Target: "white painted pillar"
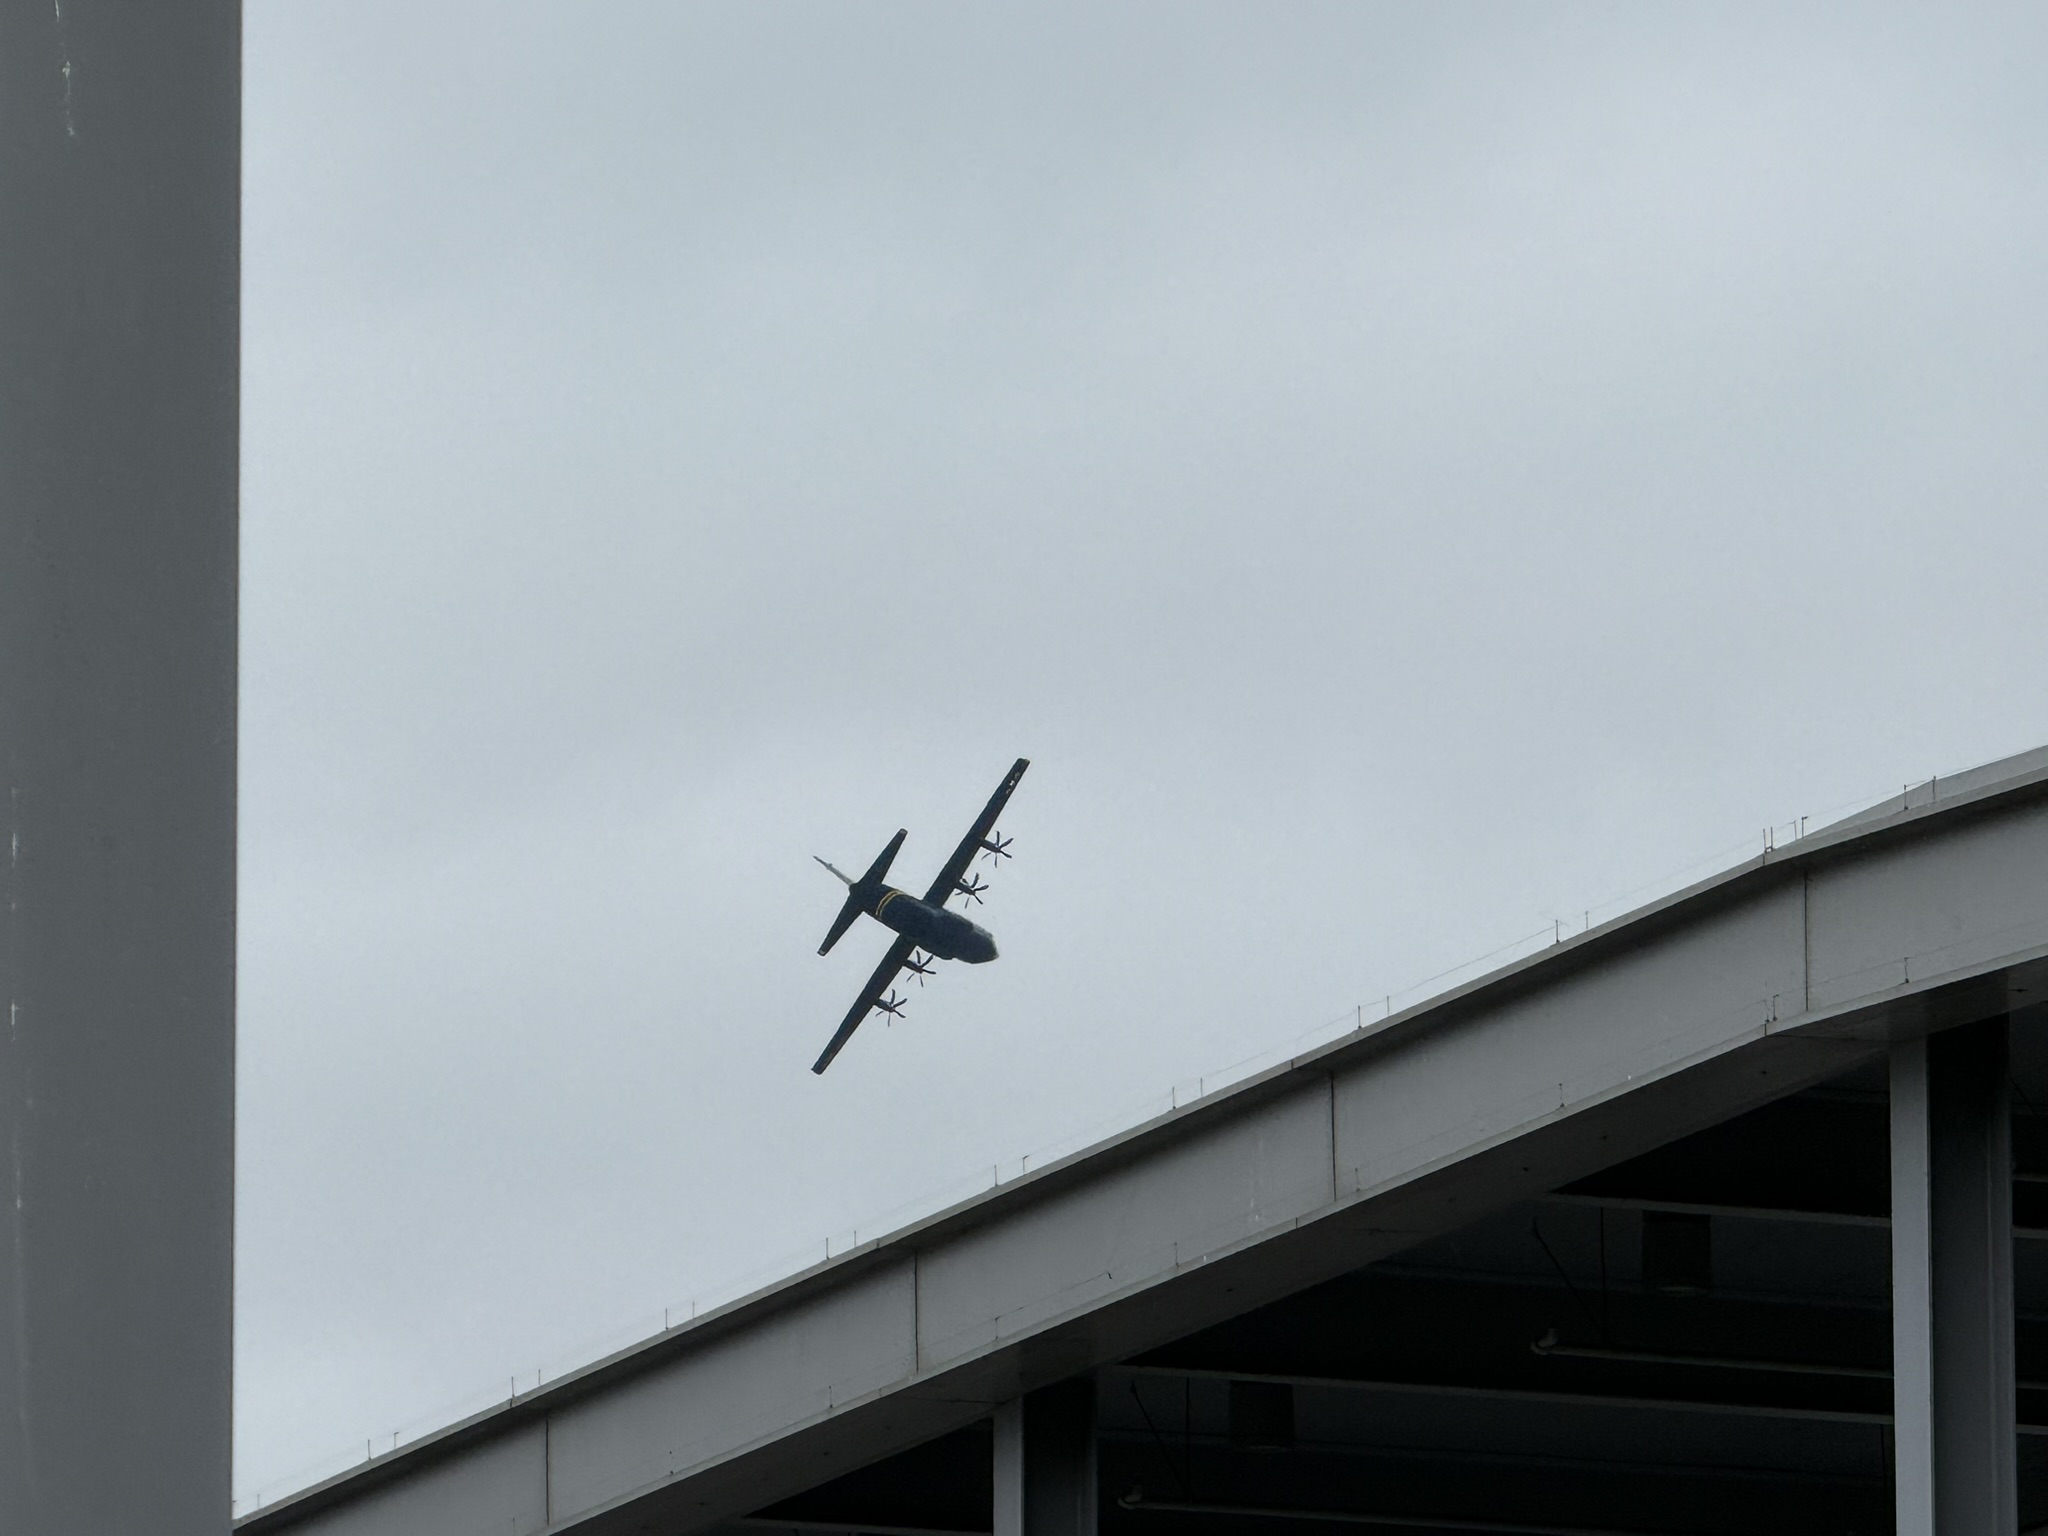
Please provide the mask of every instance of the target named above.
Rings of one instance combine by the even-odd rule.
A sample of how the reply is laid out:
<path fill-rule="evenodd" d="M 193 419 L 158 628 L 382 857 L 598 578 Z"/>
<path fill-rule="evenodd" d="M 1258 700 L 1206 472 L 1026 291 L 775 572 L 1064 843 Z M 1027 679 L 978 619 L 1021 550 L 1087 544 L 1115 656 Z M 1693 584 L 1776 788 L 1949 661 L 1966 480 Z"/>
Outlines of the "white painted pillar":
<path fill-rule="evenodd" d="M 993 1454 L 993 1482 L 994 1494 L 992 1536 L 1025 1536 L 1025 1444 L 1023 1399 L 1019 1398 L 998 1405 L 994 1417 Z"/>
<path fill-rule="evenodd" d="M 1997 1019 L 1894 1046 L 1891 1064 L 1891 1136 L 1896 1536 L 2013 1536 L 2017 1523 L 2008 1040 L 2006 1020 Z"/>
<path fill-rule="evenodd" d="M 1916 1040 L 1894 1046 L 1891 1055 L 1891 1176 L 1895 1528 L 1898 1536 L 1934 1536 L 1933 1411 L 1930 1166 L 1926 1041 Z"/>

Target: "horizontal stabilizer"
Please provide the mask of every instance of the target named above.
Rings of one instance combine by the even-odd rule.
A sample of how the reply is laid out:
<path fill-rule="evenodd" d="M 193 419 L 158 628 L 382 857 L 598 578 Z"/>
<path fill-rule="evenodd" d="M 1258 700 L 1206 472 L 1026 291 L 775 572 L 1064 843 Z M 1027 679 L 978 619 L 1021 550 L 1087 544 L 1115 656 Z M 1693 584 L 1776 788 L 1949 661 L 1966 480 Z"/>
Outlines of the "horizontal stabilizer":
<path fill-rule="evenodd" d="M 880 885 L 887 874 L 895 856 L 907 835 L 905 829 L 899 829 L 861 878 L 856 887 L 872 890 Z"/>
<path fill-rule="evenodd" d="M 849 886 L 847 897 L 818 951 L 821 956 L 828 953 L 862 912 L 871 908 L 892 862 L 906 836 L 906 830 L 900 828 L 858 881 L 851 880 L 822 858 L 816 860 Z"/>
<path fill-rule="evenodd" d="M 820 955 L 827 954 L 850 927 L 865 908 L 859 890 L 856 886 L 848 894 L 839 912 L 833 921 L 818 951 Z"/>

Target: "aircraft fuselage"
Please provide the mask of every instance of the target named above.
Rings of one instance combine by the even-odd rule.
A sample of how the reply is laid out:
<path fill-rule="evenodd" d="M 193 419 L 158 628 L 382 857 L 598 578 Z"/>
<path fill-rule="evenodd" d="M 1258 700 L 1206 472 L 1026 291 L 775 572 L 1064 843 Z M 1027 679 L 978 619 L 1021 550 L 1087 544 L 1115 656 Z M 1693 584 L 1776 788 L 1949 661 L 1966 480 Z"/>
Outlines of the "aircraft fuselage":
<path fill-rule="evenodd" d="M 876 919 L 899 934 L 911 939 L 937 958 L 979 964 L 997 958 L 997 950 L 992 935 L 960 913 L 933 906 L 898 888 L 883 886 L 869 911 Z"/>

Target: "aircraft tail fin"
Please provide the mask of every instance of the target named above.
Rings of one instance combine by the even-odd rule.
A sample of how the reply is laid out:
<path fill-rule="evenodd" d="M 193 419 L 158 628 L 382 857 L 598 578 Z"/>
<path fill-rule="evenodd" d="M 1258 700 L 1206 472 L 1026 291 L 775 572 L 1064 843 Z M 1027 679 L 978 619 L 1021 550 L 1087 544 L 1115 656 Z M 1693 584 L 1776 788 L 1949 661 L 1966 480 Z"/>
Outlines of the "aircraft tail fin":
<path fill-rule="evenodd" d="M 905 829 L 900 828 L 859 880 L 852 880 L 821 858 L 817 860 L 849 886 L 845 901 L 817 952 L 821 955 L 828 953 L 861 913 L 869 907 L 906 835 Z"/>

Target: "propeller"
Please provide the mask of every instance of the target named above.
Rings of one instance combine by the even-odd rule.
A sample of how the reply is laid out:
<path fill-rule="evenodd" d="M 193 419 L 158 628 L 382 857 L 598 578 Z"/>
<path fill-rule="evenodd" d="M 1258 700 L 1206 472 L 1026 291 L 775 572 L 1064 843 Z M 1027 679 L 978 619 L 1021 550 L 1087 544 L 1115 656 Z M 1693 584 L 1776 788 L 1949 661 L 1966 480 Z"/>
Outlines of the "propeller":
<path fill-rule="evenodd" d="M 977 876 L 971 876 L 968 880 L 956 882 L 956 890 L 974 904 L 983 904 L 983 894 L 988 888 L 987 884 Z"/>
<path fill-rule="evenodd" d="M 925 978 L 935 974 L 935 957 L 920 951 L 914 951 L 905 964 L 905 969 L 918 977 L 920 988 L 925 984 Z"/>
<path fill-rule="evenodd" d="M 1008 850 L 1015 837 L 1004 839 L 999 832 L 992 831 L 990 837 L 982 841 L 981 848 L 992 864 L 999 863 L 1001 859 L 1012 857 Z"/>
<path fill-rule="evenodd" d="M 886 1014 L 896 1017 L 903 1017 L 907 999 L 898 998 L 893 989 L 886 996 L 876 1002 L 875 1007 Z"/>

